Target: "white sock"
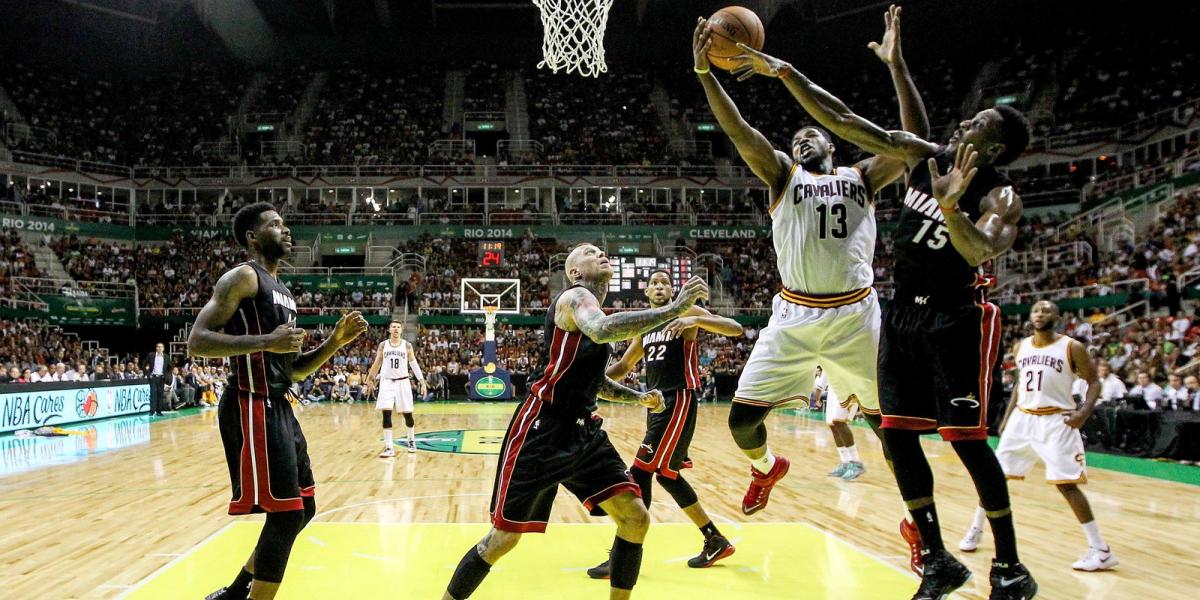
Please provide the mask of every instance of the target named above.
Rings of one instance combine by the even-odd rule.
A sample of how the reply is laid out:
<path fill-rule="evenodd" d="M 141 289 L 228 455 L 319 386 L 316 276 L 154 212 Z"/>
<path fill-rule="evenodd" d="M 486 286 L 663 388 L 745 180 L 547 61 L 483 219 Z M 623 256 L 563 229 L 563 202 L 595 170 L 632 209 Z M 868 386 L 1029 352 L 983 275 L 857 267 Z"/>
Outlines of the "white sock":
<path fill-rule="evenodd" d="M 840 463 L 846 463 L 850 461 L 848 449 L 843 447 L 838 446 L 837 449 L 838 454 L 840 458 Z"/>
<path fill-rule="evenodd" d="M 846 450 L 849 461 L 856 462 L 861 462 L 857 447 L 856 445 L 852 445 L 848 447 L 847 446 Z"/>
<path fill-rule="evenodd" d="M 751 464 L 759 473 L 766 474 L 772 469 L 776 459 L 768 448 L 763 456 L 756 460 L 751 460 Z"/>
<path fill-rule="evenodd" d="M 383 429 L 385 448 L 392 448 L 393 444 L 393 431 L 390 429 Z"/>
<path fill-rule="evenodd" d="M 409 443 L 414 443 L 415 439 L 415 431 L 413 427 L 406 427 L 407 431 L 407 435 L 406 436 Z"/>
<path fill-rule="evenodd" d="M 1085 533 L 1090 547 L 1100 550 L 1108 550 L 1109 546 L 1106 544 L 1101 535 L 1098 524 L 1095 520 L 1082 524 Z"/>
<path fill-rule="evenodd" d="M 983 531 L 986 513 L 982 506 L 977 506 L 972 524 L 973 528 Z"/>

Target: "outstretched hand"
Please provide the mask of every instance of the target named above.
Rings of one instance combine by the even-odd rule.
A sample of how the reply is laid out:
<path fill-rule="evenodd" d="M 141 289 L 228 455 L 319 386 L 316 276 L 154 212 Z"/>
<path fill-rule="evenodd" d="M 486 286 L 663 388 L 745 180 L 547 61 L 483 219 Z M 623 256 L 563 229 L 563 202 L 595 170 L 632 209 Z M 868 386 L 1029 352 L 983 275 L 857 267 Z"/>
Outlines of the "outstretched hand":
<path fill-rule="evenodd" d="M 964 145 L 960 144 L 957 148 L 955 161 L 950 171 L 945 174 L 939 174 L 937 163 L 934 158 L 928 158 L 928 167 L 930 172 L 933 195 L 942 209 L 954 209 L 974 178 L 978 170 L 975 166 L 978 155 L 971 144 Z"/>
<path fill-rule="evenodd" d="M 880 60 L 889 66 L 897 64 L 903 60 L 901 52 L 900 33 L 901 26 L 900 19 L 901 7 L 892 4 L 884 15 L 885 31 L 880 42 L 870 42 L 868 46 Z"/>
<path fill-rule="evenodd" d="M 750 47 L 742 43 L 736 45 L 743 53 L 731 58 L 736 64 L 732 71 L 739 81 L 743 81 L 757 74 L 778 78 L 784 70 L 790 67 L 788 63 Z"/>

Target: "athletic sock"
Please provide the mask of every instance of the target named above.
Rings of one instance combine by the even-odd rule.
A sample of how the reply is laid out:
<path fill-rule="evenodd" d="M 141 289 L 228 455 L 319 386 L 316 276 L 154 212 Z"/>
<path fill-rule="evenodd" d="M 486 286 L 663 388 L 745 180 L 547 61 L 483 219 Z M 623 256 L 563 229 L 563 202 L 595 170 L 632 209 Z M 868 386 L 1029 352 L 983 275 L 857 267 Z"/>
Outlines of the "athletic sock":
<path fill-rule="evenodd" d="M 1087 523 L 1081 524 L 1085 532 L 1090 547 L 1095 549 L 1107 551 L 1109 547 L 1102 537 L 1097 522 L 1094 520 Z"/>
<path fill-rule="evenodd" d="M 719 531 L 711 520 L 704 525 L 699 527 L 699 529 L 704 536 L 706 540 L 714 536 L 720 535 Z"/>
<path fill-rule="evenodd" d="M 1003 516 L 996 517 L 988 516 L 989 522 L 996 548 L 996 558 L 999 562 L 1011 564 L 1019 562 L 1013 517 L 1010 509 L 1005 509 Z"/>
<path fill-rule="evenodd" d="M 861 462 L 857 447 L 856 445 L 852 445 L 848 447 L 847 446 L 846 450 L 848 458 L 848 462 Z"/>
<path fill-rule="evenodd" d="M 230 600 L 246 600 L 254 576 L 243 567 L 227 589 L 227 595 Z"/>
<path fill-rule="evenodd" d="M 406 427 L 407 431 L 406 437 L 409 443 L 411 444 L 415 442 L 415 429 L 412 427 Z"/>
<path fill-rule="evenodd" d="M 776 459 L 768 447 L 763 456 L 756 460 L 751 460 L 752 466 L 760 473 L 765 475 L 771 471 L 775 463 Z"/>
<path fill-rule="evenodd" d="M 392 448 L 393 444 L 393 431 L 389 429 L 384 429 L 383 433 L 385 448 Z"/>
<path fill-rule="evenodd" d="M 984 522 L 986 518 L 986 512 L 981 506 L 977 506 L 972 524 L 972 527 L 982 531 L 984 526 Z"/>
<path fill-rule="evenodd" d="M 846 448 L 838 446 L 837 450 L 841 463 L 846 463 L 850 461 L 849 454 Z"/>
<path fill-rule="evenodd" d="M 920 532 L 923 545 L 928 551 L 935 551 L 944 549 L 944 544 L 936 511 L 935 504 L 932 502 L 919 508 L 910 508 L 914 523 Z"/>

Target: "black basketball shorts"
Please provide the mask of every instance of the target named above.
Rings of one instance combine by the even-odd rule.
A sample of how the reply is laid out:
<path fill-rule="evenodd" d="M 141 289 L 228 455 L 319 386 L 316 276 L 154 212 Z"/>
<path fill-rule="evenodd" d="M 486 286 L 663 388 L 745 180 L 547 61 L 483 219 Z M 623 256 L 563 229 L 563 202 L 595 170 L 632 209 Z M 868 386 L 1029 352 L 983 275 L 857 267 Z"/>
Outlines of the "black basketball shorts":
<path fill-rule="evenodd" d="M 993 370 L 1001 345 L 1000 310 L 991 303 L 968 304 L 946 307 L 923 306 L 910 300 L 890 302 L 885 308 L 880 343 L 878 373 L 883 428 L 923 431 L 936 430 L 948 441 L 987 439 L 986 419 Z"/>
<path fill-rule="evenodd" d="M 232 486 L 232 497 L 228 511 L 232 515 L 303 510 L 303 497 L 314 496 L 315 485 L 305 437 L 286 397 L 272 398 L 227 386 L 218 407 L 218 421 Z"/>
<path fill-rule="evenodd" d="M 640 489 L 630 476 L 622 459 L 601 426 L 602 421 L 598 415 L 582 418 L 570 418 L 552 413 L 544 403 L 530 395 L 519 407 L 509 426 L 502 445 L 490 507 L 492 523 L 499 530 L 520 533 L 540 533 L 545 531 L 559 484 L 578 498 L 590 512 L 602 502 L 626 491 L 640 497 Z"/>
<path fill-rule="evenodd" d="M 647 412 L 647 432 L 637 452 L 634 462 L 634 467 L 672 479 L 677 478 L 680 470 L 691 466 L 688 453 L 696 425 L 697 400 L 692 390 L 664 391 L 666 409 L 660 413 Z"/>

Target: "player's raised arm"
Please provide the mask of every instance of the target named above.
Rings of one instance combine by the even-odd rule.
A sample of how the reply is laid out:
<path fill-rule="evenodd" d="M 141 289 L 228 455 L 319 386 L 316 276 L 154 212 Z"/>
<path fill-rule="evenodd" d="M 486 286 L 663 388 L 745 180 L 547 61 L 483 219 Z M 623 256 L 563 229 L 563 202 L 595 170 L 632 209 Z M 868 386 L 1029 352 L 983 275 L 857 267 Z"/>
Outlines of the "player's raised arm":
<path fill-rule="evenodd" d="M 929 159 L 928 165 L 932 179 L 933 195 L 941 208 L 953 247 L 958 251 L 971 266 L 976 266 L 1007 251 L 1014 244 L 1017 234 L 1017 224 L 1022 216 L 1023 206 L 1020 198 L 1011 186 L 995 187 L 981 200 L 980 207 L 983 213 L 977 221 L 972 222 L 958 207 L 959 200 L 968 188 L 977 171 L 976 164 L 979 155 L 970 144 L 964 146 L 960 144 L 957 149 L 954 165 L 947 174 L 940 174 L 933 158 Z"/>
<path fill-rule="evenodd" d="M 701 278 L 693 277 L 683 287 L 678 295 L 666 306 L 634 311 L 627 311 L 605 315 L 594 295 L 585 288 L 570 289 L 559 298 L 555 319 L 558 325 L 568 331 L 581 331 L 596 343 L 609 343 L 628 339 L 646 332 L 685 313 L 698 300 L 708 299 L 709 287 Z"/>
<path fill-rule="evenodd" d="M 694 68 L 703 87 L 709 105 L 721 128 L 734 144 L 739 154 L 755 174 L 771 188 L 772 197 L 776 197 L 786 184 L 785 180 L 792 166 L 792 160 L 787 154 L 775 150 L 764 136 L 744 120 L 736 106 L 712 73 L 707 53 L 711 45 L 711 31 L 706 20 L 701 17 L 694 32 L 693 39 Z"/>
<path fill-rule="evenodd" d="M 779 78 L 809 115 L 835 135 L 852 143 L 870 153 L 903 161 L 908 168 L 914 166 L 921 159 L 932 155 L 938 150 L 936 145 L 905 131 L 888 131 L 851 111 L 842 101 L 814 83 L 788 63 L 739 43 L 739 47 L 744 53 L 733 58 L 740 65 L 733 71 L 741 81 L 757 74 Z"/>
<path fill-rule="evenodd" d="M 281 325 L 269 334 L 261 335 L 229 335 L 220 331 L 235 314 L 242 299 L 254 297 L 258 290 L 258 278 L 252 266 L 244 265 L 225 273 L 215 285 L 213 295 L 197 316 L 187 342 L 189 354 L 196 357 L 219 358 L 242 355 L 257 352 L 285 353 L 298 352 L 302 346 L 304 331 L 289 325 Z"/>
<path fill-rule="evenodd" d="M 620 359 L 616 362 L 608 366 L 606 370 L 606 376 L 611 379 L 619 382 L 631 371 L 635 368 L 637 364 L 644 356 L 644 349 L 642 343 L 641 338 L 635 336 Z"/>
<path fill-rule="evenodd" d="M 1071 340 L 1068 351 L 1071 361 L 1072 371 L 1080 378 L 1086 381 L 1088 386 L 1082 406 L 1077 410 L 1067 413 L 1067 424 L 1074 429 L 1080 429 L 1087 421 L 1091 415 L 1102 391 L 1102 386 L 1090 355 L 1084 345 L 1079 341 Z"/>
<path fill-rule="evenodd" d="M 912 79 L 901 49 L 901 7 L 892 4 L 884 15 L 885 31 L 880 42 L 871 42 L 867 45 L 888 68 L 898 100 L 902 130 L 924 139 L 929 139 L 930 126 L 923 100 Z M 907 166 L 904 161 L 891 157 L 875 156 L 864 160 L 856 165 L 862 173 L 872 194 L 903 176 Z"/>
<path fill-rule="evenodd" d="M 700 329 L 701 329 L 727 337 L 736 337 L 742 335 L 744 331 L 743 326 L 733 319 L 716 315 L 700 306 L 694 306 L 683 316 L 670 323 L 665 329 L 673 335 L 688 335 L 693 339 Z"/>
<path fill-rule="evenodd" d="M 899 104 L 902 129 L 923 139 L 928 139 L 930 134 L 930 125 L 923 100 L 912 79 L 901 49 L 901 7 L 892 4 L 884 16 L 885 32 L 880 42 L 871 42 L 868 46 L 884 64 L 888 66 Z"/>
<path fill-rule="evenodd" d="M 344 314 L 335 326 L 333 333 L 315 349 L 301 354 L 293 361 L 292 381 L 301 381 L 312 373 L 317 371 L 331 356 L 341 348 L 351 342 L 368 329 L 368 323 L 359 311 L 354 311 Z"/>

